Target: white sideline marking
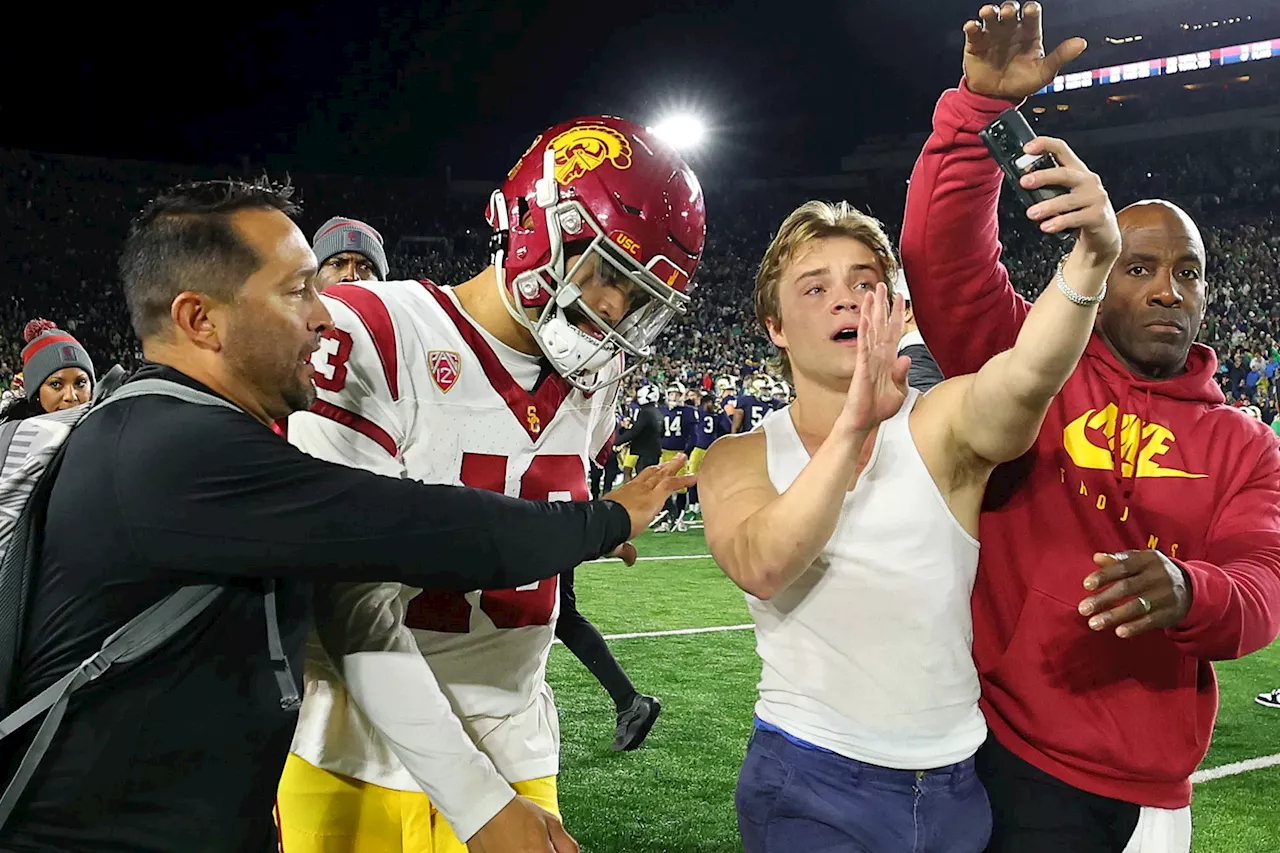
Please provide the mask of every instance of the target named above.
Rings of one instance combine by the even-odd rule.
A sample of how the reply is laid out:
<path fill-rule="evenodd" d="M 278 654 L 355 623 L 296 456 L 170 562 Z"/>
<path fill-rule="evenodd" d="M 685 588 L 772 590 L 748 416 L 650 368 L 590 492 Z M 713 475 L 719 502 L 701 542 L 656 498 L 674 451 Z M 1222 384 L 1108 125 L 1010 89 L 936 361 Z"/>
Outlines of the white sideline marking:
<path fill-rule="evenodd" d="M 1199 784 L 1277 766 L 1280 766 L 1280 753 L 1272 755 L 1259 757 L 1197 771 L 1190 777 L 1191 784 Z M 603 636 L 606 641 L 688 635 L 747 630 L 754 628 L 754 624 L 736 625 L 678 629 L 661 631 L 612 634 Z M 710 559 L 710 554 L 692 555 L 648 556 L 637 557 L 638 561 Z M 610 557 L 589 561 L 591 563 L 616 562 L 618 558 Z M 561 640 L 556 639 L 553 644 L 561 644 Z"/>
<path fill-rule="evenodd" d="M 642 638 L 677 636 L 747 630 L 754 628 L 754 624 L 743 624 L 741 625 L 718 626 L 698 628 L 689 628 L 659 631 L 613 634 L 602 636 L 606 641 Z M 553 644 L 558 644 L 562 642 L 556 639 Z"/>
<path fill-rule="evenodd" d="M 696 559 L 711 559 L 713 555 L 707 554 L 702 554 L 698 555 L 649 556 L 641 556 L 636 559 L 639 561 L 689 560 Z M 588 564 L 613 562 L 620 561 L 617 557 L 606 557 L 588 561 Z"/>
<path fill-rule="evenodd" d="M 1192 774 L 1191 783 L 1197 784 L 1280 765 L 1280 753 L 1246 760 L 1198 771 Z"/>

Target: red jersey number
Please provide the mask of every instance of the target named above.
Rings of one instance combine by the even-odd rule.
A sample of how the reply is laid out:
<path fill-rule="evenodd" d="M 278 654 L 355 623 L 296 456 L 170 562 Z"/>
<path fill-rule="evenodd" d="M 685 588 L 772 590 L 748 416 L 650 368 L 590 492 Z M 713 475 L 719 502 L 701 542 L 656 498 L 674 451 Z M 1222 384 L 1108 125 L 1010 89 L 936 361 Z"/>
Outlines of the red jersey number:
<path fill-rule="evenodd" d="M 551 578 L 523 588 L 482 592 L 479 602 L 480 608 L 499 630 L 550 624 L 558 596 L 558 578 Z M 588 490 L 581 457 L 574 455 L 544 455 L 534 457 L 519 484 L 519 497 L 528 500 L 588 500 Z M 463 594 L 452 592 L 424 591 L 409 603 L 406 613 L 406 624 L 411 628 L 448 633 L 469 633 L 472 607 Z M 464 453 L 460 478 L 462 485 L 505 493 L 508 458 L 500 455 Z"/>
<path fill-rule="evenodd" d="M 322 335 L 321 346 L 313 360 L 316 370 L 314 377 L 315 384 L 318 388 L 334 393 L 339 392 L 344 388 L 347 375 L 347 362 L 351 353 L 353 342 L 351 335 L 342 329 L 334 327 L 328 330 Z"/>

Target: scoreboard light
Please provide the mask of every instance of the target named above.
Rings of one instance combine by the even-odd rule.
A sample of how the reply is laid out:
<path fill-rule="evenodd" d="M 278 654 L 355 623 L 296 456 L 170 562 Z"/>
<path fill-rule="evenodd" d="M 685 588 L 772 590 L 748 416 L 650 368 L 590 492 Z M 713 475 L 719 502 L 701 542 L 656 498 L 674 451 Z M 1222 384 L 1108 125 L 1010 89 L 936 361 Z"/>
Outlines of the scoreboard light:
<path fill-rule="evenodd" d="M 1280 57 L 1280 38 L 1267 40 L 1162 58 L 1149 59 L 1056 76 L 1051 84 L 1041 89 L 1036 95 L 1069 91 L 1159 76 L 1164 76 L 1216 67 Z"/>

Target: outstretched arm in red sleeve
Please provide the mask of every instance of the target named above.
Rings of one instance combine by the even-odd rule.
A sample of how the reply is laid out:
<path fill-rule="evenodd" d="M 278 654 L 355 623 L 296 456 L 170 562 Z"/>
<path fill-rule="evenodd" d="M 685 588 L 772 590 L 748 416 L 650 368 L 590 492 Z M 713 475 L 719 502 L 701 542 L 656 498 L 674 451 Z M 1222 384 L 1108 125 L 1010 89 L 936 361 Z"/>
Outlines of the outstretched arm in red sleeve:
<path fill-rule="evenodd" d="M 915 166 L 910 182 L 900 248 L 906 276 L 914 296 L 913 308 L 920 331 L 944 375 L 954 376 L 977 372 L 989 358 L 1013 346 L 1030 305 L 1013 290 L 1000 257 L 997 212 L 1002 173 L 976 134 L 990 121 L 1051 81 L 1063 65 L 1084 51 L 1083 39 L 1066 40 L 1050 56 L 1044 56 L 1038 4 L 1028 3 L 1019 18 L 1001 17 L 1006 10 L 985 6 L 979 19 L 966 24 L 965 77 L 959 88 L 944 92 L 934 112 L 932 132 Z"/>

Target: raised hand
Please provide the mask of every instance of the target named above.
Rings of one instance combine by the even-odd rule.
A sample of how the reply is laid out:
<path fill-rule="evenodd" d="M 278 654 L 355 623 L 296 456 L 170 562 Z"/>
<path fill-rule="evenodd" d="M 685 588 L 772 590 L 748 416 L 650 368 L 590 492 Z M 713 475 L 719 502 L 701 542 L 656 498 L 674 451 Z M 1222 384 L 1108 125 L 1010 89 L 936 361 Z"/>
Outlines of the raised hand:
<path fill-rule="evenodd" d="M 999 6 L 986 5 L 981 8 L 977 19 L 965 23 L 964 75 L 969 89 L 978 94 L 1018 101 L 1028 97 L 1050 83 L 1065 65 L 1079 57 L 1088 46 L 1083 38 L 1066 39 L 1046 56 L 1044 50 L 1041 20 L 1042 10 L 1038 2 L 1028 2 L 1023 6 L 1011 0 Z"/>
<path fill-rule="evenodd" d="M 906 396 L 906 378 L 910 363 L 910 357 L 897 355 L 897 346 L 904 332 L 904 300 L 896 299 L 890 311 L 887 286 L 882 282 L 865 297 L 859 312 L 856 366 L 844 407 L 835 427 L 851 433 L 868 433 L 880 423 L 898 412 Z"/>

